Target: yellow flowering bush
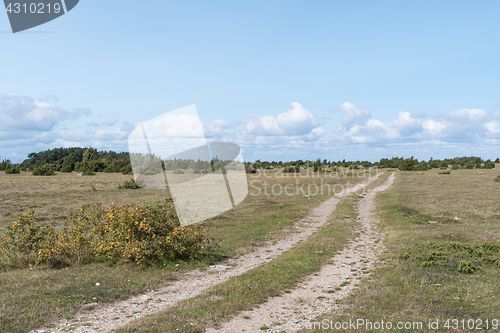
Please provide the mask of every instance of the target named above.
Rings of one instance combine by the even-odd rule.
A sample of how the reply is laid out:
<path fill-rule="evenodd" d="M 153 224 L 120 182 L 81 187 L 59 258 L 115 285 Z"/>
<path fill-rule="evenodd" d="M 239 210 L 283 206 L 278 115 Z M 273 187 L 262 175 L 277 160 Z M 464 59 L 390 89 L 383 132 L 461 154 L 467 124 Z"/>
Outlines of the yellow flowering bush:
<path fill-rule="evenodd" d="M 99 204 L 81 206 L 71 214 L 60 230 L 56 230 L 54 223 L 41 227 L 35 217 L 33 211 L 29 211 L 25 214 L 21 214 L 18 220 L 8 227 L 6 235 L 0 242 L 0 249 L 10 253 L 10 263 L 15 262 L 33 264 L 48 263 L 55 267 L 72 264 L 80 264 L 99 256 L 114 261 L 133 262 L 140 266 L 159 263 L 177 259 L 185 259 L 194 260 L 204 256 L 209 248 L 215 245 L 213 239 L 204 235 L 204 230 L 197 226 L 181 227 L 172 200 L 168 198 L 165 203 L 121 206 L 112 204 L 103 209 Z"/>
<path fill-rule="evenodd" d="M 0 241 L 0 248 L 2 253 L 1 258 L 3 265 L 11 265 L 24 266 L 36 263 L 37 255 L 38 250 L 43 246 L 43 242 L 47 237 L 52 229 L 50 226 L 41 226 L 39 222 L 34 215 L 34 210 L 27 210 L 25 214 L 21 214 L 16 221 L 6 226 L 6 231 L 5 235 Z"/>

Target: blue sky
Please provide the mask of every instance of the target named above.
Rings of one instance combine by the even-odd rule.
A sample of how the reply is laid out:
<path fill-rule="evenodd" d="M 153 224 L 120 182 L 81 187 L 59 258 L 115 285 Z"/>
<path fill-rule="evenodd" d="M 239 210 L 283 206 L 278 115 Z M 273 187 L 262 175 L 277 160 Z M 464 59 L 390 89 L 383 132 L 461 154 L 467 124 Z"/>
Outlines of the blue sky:
<path fill-rule="evenodd" d="M 77 7 L 58 19 L 25 32 L 11 34 L 7 14 L 0 14 L 0 156 L 16 162 L 23 160 L 28 153 L 63 146 L 93 146 L 99 149 L 127 151 L 127 138 L 136 124 L 181 107 L 195 104 L 209 139 L 235 142 L 240 145 L 246 160 L 330 159 L 377 160 L 384 157 L 413 155 L 420 159 L 475 155 L 490 158 L 500 157 L 500 68 L 499 59 L 500 3 L 492 1 L 465 2 L 327 1 L 105 1 L 81 0 Z"/>

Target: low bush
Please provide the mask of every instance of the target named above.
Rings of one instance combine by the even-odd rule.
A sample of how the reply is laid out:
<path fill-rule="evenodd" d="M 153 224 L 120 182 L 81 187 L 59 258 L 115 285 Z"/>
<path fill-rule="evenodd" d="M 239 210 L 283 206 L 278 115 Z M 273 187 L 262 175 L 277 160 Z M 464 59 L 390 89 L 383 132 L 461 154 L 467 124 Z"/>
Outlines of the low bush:
<path fill-rule="evenodd" d="M 6 166 L 5 171 L 6 174 L 19 174 L 21 170 L 20 167 L 15 165 L 10 164 Z"/>
<path fill-rule="evenodd" d="M 490 160 L 489 160 L 485 161 L 485 162 L 483 166 L 484 169 L 491 169 L 495 168 L 495 163 Z"/>
<path fill-rule="evenodd" d="M 438 172 L 438 174 L 451 174 L 451 171 L 447 170 L 449 171 Z"/>
<path fill-rule="evenodd" d="M 129 181 L 126 181 L 118 186 L 118 189 L 137 189 L 141 187 L 136 183 L 137 182 L 133 179 Z"/>
<path fill-rule="evenodd" d="M 62 167 L 61 171 L 65 173 L 69 173 L 73 171 L 73 167 L 72 169 L 71 165 L 66 165 Z"/>
<path fill-rule="evenodd" d="M 37 176 L 49 176 L 56 175 L 52 166 L 48 164 L 45 164 L 38 167 L 33 170 L 32 175 Z"/>
<path fill-rule="evenodd" d="M 42 226 L 37 220 L 32 210 L 20 215 L 17 221 L 7 226 L 7 231 L 4 237 L 0 239 L 1 262 L 3 266 L 17 267 L 45 263 L 55 268 L 73 264 L 80 264 L 104 257 L 114 262 L 133 262 L 139 266 L 152 265 L 177 259 L 192 260 L 204 257 L 212 247 L 216 245 L 213 239 L 204 235 L 205 231 L 196 226 L 181 227 L 172 200 L 168 199 L 164 204 L 125 206 L 111 205 L 103 209 L 99 204 L 81 206 L 70 215 L 60 230 L 56 229 L 55 222 Z"/>
<path fill-rule="evenodd" d="M 25 213 L 20 215 L 16 221 L 6 226 L 6 232 L 4 236 L 0 241 L 0 247 L 3 253 L 1 260 L 3 265 L 12 266 L 19 266 L 21 267 L 35 264 L 37 260 L 37 252 L 43 247 L 43 243 L 53 228 L 47 227 L 43 227 L 36 218 L 33 210 L 29 210 Z"/>
<path fill-rule="evenodd" d="M 473 169 L 475 165 L 472 161 L 470 161 L 466 163 L 465 166 L 467 169 Z"/>
<path fill-rule="evenodd" d="M 426 171 L 428 170 L 428 166 L 426 162 L 424 161 L 421 162 L 415 165 L 414 170 L 419 171 Z"/>
<path fill-rule="evenodd" d="M 500 175 L 498 175 L 495 179 L 494 181 L 496 182 L 500 182 Z"/>
<path fill-rule="evenodd" d="M 457 242 L 437 243 L 431 242 L 424 244 L 418 244 L 411 248 L 408 248 L 399 255 L 400 259 L 415 261 L 422 267 L 442 266 L 458 272 L 471 274 L 487 264 L 500 265 L 500 245 L 494 242 L 490 241 L 473 245 L 464 244 Z"/>
<path fill-rule="evenodd" d="M 299 173 L 300 171 L 300 166 L 287 166 L 285 167 L 284 167 L 282 172 L 285 173 Z"/>
<path fill-rule="evenodd" d="M 253 166 L 249 164 L 245 164 L 245 172 L 248 173 L 252 174 L 253 173 L 257 173 L 257 171 Z"/>
<path fill-rule="evenodd" d="M 439 166 L 437 161 L 431 161 L 429 164 L 429 168 L 438 168 Z"/>

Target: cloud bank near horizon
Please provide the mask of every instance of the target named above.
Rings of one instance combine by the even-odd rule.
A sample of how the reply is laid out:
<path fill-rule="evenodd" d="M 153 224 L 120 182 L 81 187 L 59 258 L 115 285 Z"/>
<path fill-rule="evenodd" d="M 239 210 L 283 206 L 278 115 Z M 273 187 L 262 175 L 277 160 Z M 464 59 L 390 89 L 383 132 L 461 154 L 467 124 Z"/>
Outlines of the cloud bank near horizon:
<path fill-rule="evenodd" d="M 202 123 L 208 141 L 229 141 L 240 145 L 246 160 L 285 160 L 325 158 L 331 160 L 347 159 L 376 161 L 383 157 L 402 156 L 414 156 L 421 159 L 476 155 L 485 158 L 495 158 L 500 156 L 500 110 L 493 112 L 473 108 L 453 110 L 445 110 L 434 116 L 412 114 L 402 111 L 397 114 L 397 119 L 386 123 L 375 118 L 370 110 L 360 109 L 350 102 L 346 102 L 337 107 L 334 112 L 342 116 L 339 124 L 335 124 L 329 119 L 321 119 L 298 102 L 293 102 L 289 110 L 273 115 L 247 115 L 237 122 L 232 124 L 220 119 Z M 71 121 L 84 119 L 93 113 L 89 108 L 75 108 L 69 111 L 42 100 L 37 101 L 28 97 L 0 96 L 0 156 L 16 162 L 22 161 L 29 153 L 59 147 L 92 146 L 101 150 L 127 151 L 127 137 L 135 127 L 127 122 L 89 123 L 84 127 L 71 125 Z"/>

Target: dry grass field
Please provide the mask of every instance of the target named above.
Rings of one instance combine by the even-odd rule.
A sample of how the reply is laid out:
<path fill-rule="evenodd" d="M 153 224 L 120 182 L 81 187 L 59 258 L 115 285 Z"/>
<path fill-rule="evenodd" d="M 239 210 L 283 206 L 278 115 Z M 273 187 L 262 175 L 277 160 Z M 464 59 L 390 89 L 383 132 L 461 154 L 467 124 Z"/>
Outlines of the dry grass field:
<path fill-rule="evenodd" d="M 109 302 L 164 285 L 173 277 L 172 273 L 177 270 L 186 270 L 215 263 L 220 260 L 248 251 L 264 242 L 283 237 L 295 220 L 316 205 L 334 190 L 339 192 L 342 186 L 350 186 L 365 180 L 364 173 L 357 170 L 342 173 L 338 176 L 328 173 L 309 175 L 303 169 L 301 175 L 280 175 L 275 169 L 256 174 L 248 174 L 249 195 L 239 206 L 203 223 L 210 235 L 218 240 L 220 249 L 211 254 L 216 258 L 197 263 L 173 262 L 161 267 L 138 268 L 131 265 L 118 265 L 107 262 L 94 262 L 81 266 L 74 266 L 57 270 L 42 265 L 32 268 L 21 268 L 0 271 L 0 299 L 4 300 L 0 317 L 0 330 L 6 332 L 24 332 L 46 325 L 59 318 L 70 318 L 87 303 Z M 118 185 L 132 178 L 131 176 L 109 173 L 99 173 L 95 176 L 78 176 L 74 173 L 44 177 L 23 173 L 16 175 L 6 175 L 0 172 L 0 190 L 3 199 L 0 204 L 0 235 L 4 232 L 6 224 L 15 221 L 17 214 L 29 209 L 35 209 L 35 214 L 42 223 L 50 221 L 55 213 L 60 220 L 73 209 L 85 203 L 99 202 L 105 205 L 112 202 L 119 205 L 152 202 L 163 202 L 168 193 L 160 190 L 138 189 L 118 189 Z M 108 288 L 95 288 L 96 281 Z M 281 191 L 288 184 L 288 195 Z M 322 184 L 324 193 L 319 189 Z"/>
<path fill-rule="evenodd" d="M 500 318 L 500 299 L 499 261 L 476 257 L 481 244 L 500 244 L 500 183 L 493 181 L 500 172 L 499 164 L 492 170 L 459 170 L 446 174 L 438 174 L 438 170 L 419 172 L 397 172 L 395 184 L 379 196 L 377 209 L 381 222 L 379 228 L 384 231 L 386 248 L 379 265 L 368 277 L 361 279 L 353 293 L 338 304 L 338 310 L 316 319 L 343 322 L 353 318 L 375 321 L 403 321 L 428 323 L 428 319 L 440 321 L 440 330 L 448 330 L 443 326 L 448 318 L 466 323 L 472 319 L 476 325 Z M 178 261 L 163 266 L 140 269 L 133 266 L 98 262 L 56 270 L 42 266 L 0 271 L 0 298 L 5 300 L 0 314 L 1 332 L 25 332 L 38 327 L 50 327 L 50 323 L 60 318 L 70 318 L 87 303 L 110 302 L 165 285 L 177 270 L 181 272 L 219 262 L 252 250 L 256 246 L 282 238 L 289 233 L 294 222 L 327 197 L 327 193 L 308 196 L 308 188 L 315 194 L 317 186 L 328 184 L 331 196 L 332 185 L 352 186 L 367 179 L 357 170 L 340 177 L 327 173 L 308 175 L 304 169 L 301 175 L 279 175 L 272 169 L 263 173 L 247 175 L 250 187 L 248 196 L 240 205 L 201 224 L 222 245 L 211 253 L 216 258 L 194 263 Z M 339 203 L 328 224 L 305 241 L 270 262 L 208 289 L 199 296 L 182 301 L 168 310 L 130 323 L 116 332 L 168 332 L 172 331 L 201 332 L 208 327 L 213 327 L 241 312 L 257 307 L 269 298 L 289 291 L 308 275 L 316 272 L 354 236 L 351 231 L 356 225 L 356 206 L 358 195 L 351 195 Z M 117 203 L 162 202 L 166 193 L 158 190 L 117 190 L 118 185 L 132 177 L 119 174 L 99 174 L 95 176 L 77 177 L 75 173 L 44 177 L 34 177 L 28 174 L 0 176 L 2 228 L 24 209 L 35 208 L 42 221 L 49 220 L 54 212 L 61 211 L 64 216 L 72 208 L 87 202 Z M 386 173 L 371 186 L 377 186 L 386 180 L 390 172 Z M 280 192 L 287 184 L 290 195 Z M 310 255 L 314 251 L 321 251 L 325 256 Z M 466 325 L 453 331 L 469 331 Z M 95 288 L 96 281 L 108 288 Z"/>
<path fill-rule="evenodd" d="M 491 242 L 500 246 L 500 183 L 493 181 L 500 172 L 498 163 L 493 170 L 463 170 L 453 171 L 449 174 L 439 174 L 434 169 L 422 173 L 412 172 L 398 172 L 396 184 L 380 197 L 378 208 L 379 214 L 383 219 L 381 227 L 385 231 L 387 251 L 382 258 L 384 264 L 374 272 L 370 279 L 366 279 L 352 296 L 343 302 L 338 312 L 322 316 L 318 321 L 325 319 L 335 322 L 344 322 L 355 317 L 371 321 L 414 322 L 424 322 L 423 331 L 436 331 L 428 329 L 428 320 L 439 320 L 439 331 L 498 331 L 493 329 L 492 321 L 500 319 L 500 265 L 497 259 L 491 263 L 481 260 L 475 261 L 459 249 Z M 460 271 L 458 263 L 463 259 L 472 261 L 475 271 L 471 274 Z M 409 251 L 416 253 L 407 260 L 401 256 Z M 432 261 L 440 261 L 443 265 L 431 265 Z M 452 243 L 454 248 L 441 246 Z M 499 258 L 497 251 L 492 258 Z M 448 319 L 449 328 L 445 327 Z"/>

